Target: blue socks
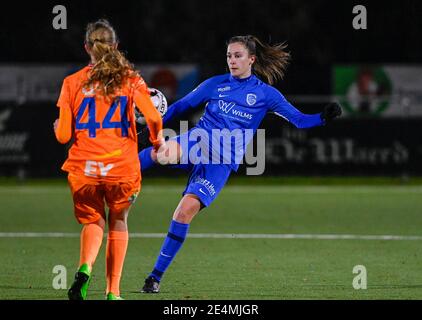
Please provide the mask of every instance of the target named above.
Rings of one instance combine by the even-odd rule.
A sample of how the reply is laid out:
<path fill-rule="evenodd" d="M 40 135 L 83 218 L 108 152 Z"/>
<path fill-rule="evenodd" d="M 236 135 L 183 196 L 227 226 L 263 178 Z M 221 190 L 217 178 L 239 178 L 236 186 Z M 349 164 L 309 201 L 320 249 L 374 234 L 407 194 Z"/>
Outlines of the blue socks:
<path fill-rule="evenodd" d="M 138 155 L 141 165 L 141 171 L 143 171 L 147 170 L 156 164 L 152 159 L 151 157 L 151 153 L 152 147 L 148 147 L 150 148 L 143 149 Z"/>
<path fill-rule="evenodd" d="M 165 239 L 153 270 L 150 276 L 152 276 L 158 281 L 160 281 L 162 276 L 173 260 L 175 256 L 181 247 L 188 233 L 189 225 L 172 220 L 167 236 Z"/>

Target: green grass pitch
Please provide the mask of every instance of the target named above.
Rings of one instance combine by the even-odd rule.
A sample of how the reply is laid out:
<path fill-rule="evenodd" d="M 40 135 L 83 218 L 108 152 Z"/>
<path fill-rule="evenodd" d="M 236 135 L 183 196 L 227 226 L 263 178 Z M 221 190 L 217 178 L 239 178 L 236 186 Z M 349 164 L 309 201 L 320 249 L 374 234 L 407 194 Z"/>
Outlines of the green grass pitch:
<path fill-rule="evenodd" d="M 134 237 L 130 239 L 121 285 L 122 296 L 126 299 L 277 299 L 422 299 L 422 187 L 393 185 L 272 185 L 246 183 L 242 185 L 229 184 L 212 205 L 198 215 L 191 225 L 190 233 L 194 235 L 202 234 L 205 238 L 189 238 L 162 280 L 161 293 L 153 296 L 139 293 L 144 278 L 153 266 L 162 242 L 160 237 Z M 69 189 L 65 183 L 12 185 L 0 185 L 0 299 L 67 299 L 66 290 L 53 289 L 54 265 L 64 265 L 67 270 L 67 286 L 71 284 L 79 256 L 79 226 L 73 216 L 72 204 Z M 136 234 L 155 233 L 166 233 L 173 212 L 183 190 L 183 184 L 149 183 L 146 179 L 142 192 L 129 216 L 129 231 Z M 104 299 L 105 280 L 104 243 L 94 268 L 88 299 Z M 355 265 L 364 265 L 367 271 L 367 290 L 355 290 L 352 285 L 355 275 L 352 271 Z M 389 235 L 404 236 L 399 240 L 359 239 L 338 239 L 340 235 Z M 209 238 L 207 234 L 262 235 L 258 238 Z M 273 239 L 263 235 L 292 234 L 292 239 Z M 38 237 L 47 232 L 62 233 L 68 237 Z M 313 239 L 312 235 L 334 235 L 332 239 Z M 297 235 L 308 236 L 312 239 L 304 239 Z M 31 238 L 25 233 L 35 233 Z"/>

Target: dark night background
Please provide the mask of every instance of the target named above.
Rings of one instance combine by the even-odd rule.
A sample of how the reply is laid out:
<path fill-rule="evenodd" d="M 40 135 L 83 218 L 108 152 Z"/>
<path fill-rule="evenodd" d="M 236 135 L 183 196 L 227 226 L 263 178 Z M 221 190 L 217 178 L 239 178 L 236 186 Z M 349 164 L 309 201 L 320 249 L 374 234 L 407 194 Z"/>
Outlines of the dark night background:
<path fill-rule="evenodd" d="M 146 64 L 174 64 L 185 63 L 196 64 L 199 69 L 199 82 L 213 75 L 226 72 L 225 43 L 233 35 L 254 34 L 264 41 L 272 43 L 287 42 L 292 59 L 284 80 L 274 85 L 288 97 L 298 95 L 331 95 L 333 86 L 333 66 L 338 64 L 355 65 L 402 65 L 413 66 L 422 65 L 422 3 L 417 1 L 338 1 L 316 0 L 311 1 L 275 0 L 251 1 L 247 0 L 185 1 L 124 1 L 116 2 L 94 1 L 50 1 L 8 4 L 0 22 L 0 65 L 49 64 L 83 64 L 89 62 L 83 44 L 86 23 L 105 17 L 114 25 L 120 40 L 120 47 L 131 61 Z M 408 147 L 414 154 L 407 163 L 411 174 L 422 174 L 417 164 L 422 157 L 417 134 L 422 120 L 406 118 L 398 120 L 341 120 L 326 130 L 313 129 L 308 132 L 327 139 L 334 136 L 347 137 L 352 131 L 355 144 L 370 148 L 374 146 L 381 147 L 388 141 L 412 141 Z M 275 174 L 367 174 L 405 174 L 408 170 L 406 165 L 391 163 L 385 167 L 353 160 L 356 162 L 332 167 L 317 166 L 291 163 L 283 166 L 283 171 L 274 171 Z M 363 5 L 367 8 L 368 20 L 367 30 L 355 30 L 352 26 L 352 21 L 355 16 L 352 12 L 354 5 Z M 67 30 L 55 30 L 52 26 L 54 5 L 65 5 L 67 12 Z M 293 98 L 292 103 L 304 112 L 313 113 L 321 111 L 325 101 L 298 103 Z M 270 137 L 282 134 L 280 121 L 267 116 L 264 124 Z M 50 169 L 32 166 L 30 171 L 47 176 Z M 54 120 L 52 115 L 42 129 L 51 137 L 50 122 Z M 33 115 L 26 113 L 21 119 L 35 117 L 39 115 L 32 106 Z M 380 133 L 390 135 L 389 140 L 376 140 Z M 32 157 L 38 165 L 44 160 L 38 154 Z M 52 149 L 59 147 L 52 137 L 50 143 Z M 64 159 L 65 153 L 61 148 L 60 155 L 60 162 Z M 16 171 L 6 167 L 6 175 Z M 39 127 L 31 129 L 34 134 L 40 131 Z"/>
<path fill-rule="evenodd" d="M 225 41 L 232 36 L 240 34 L 255 34 L 264 41 L 277 42 L 287 41 L 293 60 L 284 84 L 293 90 L 298 90 L 307 82 L 318 92 L 318 82 L 310 79 L 296 79 L 294 68 L 322 68 L 337 63 L 422 63 L 422 18 L 422 3 L 415 1 L 330 1 L 324 0 L 302 1 L 267 1 L 230 0 L 202 1 L 189 0 L 177 1 L 156 1 L 124 1 L 111 3 L 103 1 L 82 1 L 36 2 L 8 6 L 0 22 L 2 48 L 0 52 L 1 63 L 18 62 L 39 62 L 46 63 L 83 62 L 87 60 L 82 44 L 86 24 L 99 18 L 108 18 L 116 29 L 123 49 L 131 60 L 146 62 L 199 63 L 207 75 L 225 71 Z M 359 4 L 366 6 L 368 13 L 368 30 L 354 30 L 352 26 L 352 8 Z M 52 9 L 57 3 L 67 7 L 68 30 L 53 30 L 52 25 Z"/>

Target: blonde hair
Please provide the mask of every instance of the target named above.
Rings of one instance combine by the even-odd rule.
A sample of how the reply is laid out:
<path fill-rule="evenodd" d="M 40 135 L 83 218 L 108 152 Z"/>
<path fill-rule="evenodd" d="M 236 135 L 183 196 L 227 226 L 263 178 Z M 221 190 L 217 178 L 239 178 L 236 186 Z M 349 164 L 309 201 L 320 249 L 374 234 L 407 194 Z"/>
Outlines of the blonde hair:
<path fill-rule="evenodd" d="M 121 88 L 127 79 L 138 76 L 138 72 L 134 71 L 134 67 L 117 48 L 118 41 L 115 30 L 107 20 L 102 19 L 88 24 L 86 29 L 85 42 L 95 63 L 92 68 L 89 74 L 88 79 L 84 85 L 85 88 L 90 88 L 94 86 L 106 97 L 113 97 L 117 89 Z"/>
<path fill-rule="evenodd" d="M 256 55 L 256 60 L 253 65 L 253 71 L 266 82 L 271 85 L 277 81 L 283 79 L 285 71 L 290 61 L 291 57 L 290 53 L 285 51 L 288 46 L 284 43 L 274 45 L 270 45 L 260 41 L 257 37 L 250 35 L 244 36 L 235 36 L 229 39 L 227 45 L 234 43 L 242 43 L 248 51 L 250 55 Z"/>

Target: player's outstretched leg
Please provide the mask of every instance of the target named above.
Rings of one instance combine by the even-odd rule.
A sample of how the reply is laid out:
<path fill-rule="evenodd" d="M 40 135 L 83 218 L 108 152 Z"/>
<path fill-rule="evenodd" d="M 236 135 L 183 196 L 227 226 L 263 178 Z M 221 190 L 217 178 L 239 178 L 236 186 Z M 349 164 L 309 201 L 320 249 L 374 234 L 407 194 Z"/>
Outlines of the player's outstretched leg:
<path fill-rule="evenodd" d="M 172 220 L 166 237 L 160 251 L 153 270 L 150 274 L 146 279 L 143 287 L 141 292 L 148 293 L 158 293 L 160 288 L 159 284 L 162 277 L 164 273 L 174 259 L 178 251 L 180 250 L 187 235 L 189 227 L 189 224 L 179 222 L 175 220 Z"/>
<path fill-rule="evenodd" d="M 160 282 L 163 275 L 174 259 L 177 253 L 182 246 L 187 236 L 189 228 L 189 225 L 193 218 L 201 209 L 201 204 L 195 195 L 190 195 L 188 194 L 183 197 L 175 211 L 172 222 L 171 222 L 168 233 L 161 248 L 160 253 L 158 256 L 153 270 L 145 280 L 145 282 L 141 292 L 146 293 L 158 293 L 160 289 Z"/>

